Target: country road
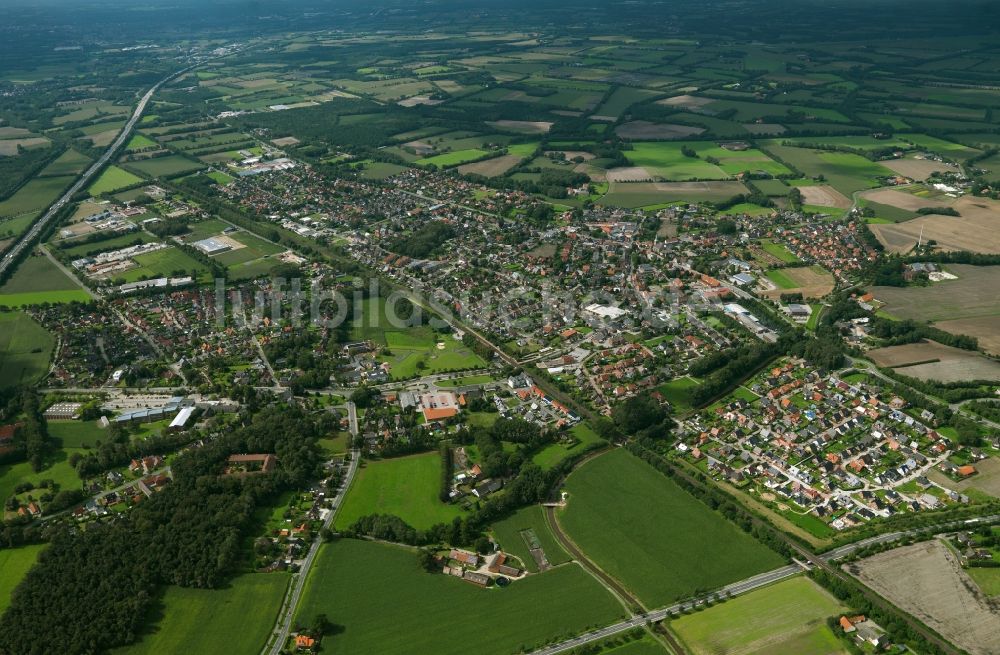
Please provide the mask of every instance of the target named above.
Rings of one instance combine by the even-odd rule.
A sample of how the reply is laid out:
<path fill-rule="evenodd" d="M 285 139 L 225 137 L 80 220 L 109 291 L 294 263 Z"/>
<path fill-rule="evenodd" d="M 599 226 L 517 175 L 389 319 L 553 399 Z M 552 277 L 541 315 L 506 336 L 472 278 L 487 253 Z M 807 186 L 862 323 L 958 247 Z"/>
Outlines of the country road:
<path fill-rule="evenodd" d="M 313 541 L 299 571 L 293 578 L 290 589 L 279 612 L 278 619 L 273 634 L 273 640 L 263 648 L 262 655 L 279 655 L 283 650 L 291 629 L 292 622 L 308 577 L 309 572 L 317 556 L 323 541 L 318 535 Z M 338 511 L 356 473 L 361 455 L 360 451 L 352 450 L 348 470 L 333 500 L 333 508 L 327 516 L 323 523 L 323 529 L 329 529 Z M 349 403 L 349 412 L 354 416 L 353 403 Z M 356 419 L 351 424 L 356 427 Z"/>
<path fill-rule="evenodd" d="M 0 277 L 7 269 L 47 226 L 61 209 L 70 202 L 73 196 L 87 185 L 91 180 L 111 159 L 130 137 L 132 129 L 142 116 L 151 98 L 162 85 L 194 68 L 198 64 L 192 64 L 169 75 L 158 82 L 143 95 L 130 118 L 114 141 L 97 160 L 85 171 L 62 196 L 51 205 L 42 217 L 35 222 L 28 231 L 19 238 L 0 262 Z"/>

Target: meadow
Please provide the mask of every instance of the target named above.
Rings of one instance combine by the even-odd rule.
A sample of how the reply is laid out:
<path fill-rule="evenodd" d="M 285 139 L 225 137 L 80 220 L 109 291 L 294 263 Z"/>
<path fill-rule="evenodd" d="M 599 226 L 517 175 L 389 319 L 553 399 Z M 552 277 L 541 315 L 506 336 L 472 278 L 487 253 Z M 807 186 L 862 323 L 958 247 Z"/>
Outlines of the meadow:
<path fill-rule="evenodd" d="M 838 639 L 825 623 L 827 617 L 838 616 L 846 609 L 833 597 L 806 577 L 795 577 L 754 591 L 704 610 L 670 622 L 670 627 L 680 638 L 692 655 L 766 655 L 772 653 L 794 653 L 798 655 L 832 655 L 845 652 Z"/>
<path fill-rule="evenodd" d="M 128 163 L 128 167 L 136 170 L 151 177 L 172 177 L 202 169 L 206 165 L 179 155 L 162 156 Z"/>
<path fill-rule="evenodd" d="M 10 604 L 13 591 L 35 563 L 40 552 L 44 549 L 45 544 L 24 546 L 17 548 L 8 548 L 0 549 L 0 595 L 0 613 L 4 612 Z"/>
<path fill-rule="evenodd" d="M 55 201 L 63 191 L 69 187 L 75 179 L 71 174 L 66 176 L 43 177 L 39 176 L 29 181 L 10 197 L 0 202 L 0 217 L 11 217 L 26 213 L 45 209 Z"/>
<path fill-rule="evenodd" d="M 526 530 L 532 530 L 546 556 L 549 563 L 554 566 L 568 562 L 571 558 L 554 537 L 547 523 L 542 506 L 536 505 L 519 510 L 513 515 L 494 524 L 492 530 L 495 538 L 503 551 L 519 558 L 528 572 L 538 572 L 538 567 L 522 534 Z"/>
<path fill-rule="evenodd" d="M 661 606 L 703 590 L 713 589 L 783 565 L 783 558 L 752 538 L 679 487 L 674 482 L 626 451 L 618 449 L 589 461 L 567 478 L 564 488 L 569 492 L 568 506 L 559 513 L 560 524 L 573 541 L 601 568 L 619 580 L 649 607 Z"/>
<path fill-rule="evenodd" d="M 768 141 L 763 147 L 764 151 L 785 162 L 808 177 L 824 177 L 829 185 L 849 198 L 856 191 L 878 186 L 878 178 L 893 176 L 893 172 L 886 168 L 859 155 L 840 152 L 831 152 L 781 145 L 779 141 Z"/>
<path fill-rule="evenodd" d="M 464 513 L 460 506 L 440 502 L 439 495 L 441 484 L 441 456 L 437 451 L 427 453 L 396 458 L 363 462 L 335 520 L 336 529 L 347 529 L 359 518 L 372 514 L 389 514 L 396 515 L 416 529 L 426 529 L 438 523 L 448 523 Z"/>
<path fill-rule="evenodd" d="M 428 166 L 433 165 L 440 168 L 454 166 L 482 159 L 492 154 L 488 151 L 475 148 L 471 148 L 441 154 L 414 161 L 414 164 L 420 166 Z"/>
<path fill-rule="evenodd" d="M 351 653 L 465 655 L 473 644 L 478 655 L 510 655 L 623 618 L 624 609 L 603 587 L 577 565 L 569 564 L 515 582 L 506 588 L 483 589 L 451 576 L 426 573 L 419 567 L 415 550 L 381 543 L 343 539 L 323 546 L 307 581 L 297 616 L 299 621 L 307 623 L 323 612 L 344 630 L 323 640 L 325 651 Z"/>
<path fill-rule="evenodd" d="M 114 279 L 121 278 L 128 282 L 132 282 L 146 278 L 155 278 L 176 275 L 191 275 L 194 271 L 199 276 L 204 276 L 208 271 L 203 265 L 186 253 L 176 247 L 171 247 L 159 250 L 134 257 L 134 261 L 140 266 L 117 274 Z"/>
<path fill-rule="evenodd" d="M 119 190 L 142 182 L 143 179 L 131 173 L 116 166 L 112 165 L 105 169 L 101 174 L 96 181 L 92 183 L 88 190 L 91 195 L 98 196 L 102 194 L 111 193 Z"/>
<path fill-rule="evenodd" d="M 290 577 L 283 573 L 251 573 L 236 577 L 227 588 L 212 590 L 169 586 L 159 607 L 159 621 L 150 633 L 140 634 L 137 642 L 129 646 L 112 650 L 113 655 L 154 655 L 164 653 L 184 653 L 188 655 L 208 655 L 221 652 L 240 653 L 257 653 L 268 639 L 282 603 Z"/>
<path fill-rule="evenodd" d="M 532 461 L 544 470 L 551 469 L 563 460 L 584 450 L 592 444 L 601 441 L 601 437 L 585 423 L 580 423 L 570 428 L 570 433 L 575 442 L 568 444 L 562 442 L 545 446 L 532 457 Z"/>
<path fill-rule="evenodd" d="M 34 382 L 47 371 L 50 357 L 55 341 L 54 337 L 32 318 L 23 312 L 0 312 L 0 388 L 14 385 Z"/>
<path fill-rule="evenodd" d="M 672 405 L 677 409 L 683 411 L 693 409 L 691 395 L 694 389 L 701 383 L 697 380 L 690 377 L 681 377 L 662 384 L 657 388 Z"/>
<path fill-rule="evenodd" d="M 31 256 L 24 260 L 14 273 L 0 289 L 0 306 L 17 307 L 47 302 L 52 303 L 90 300 L 90 295 L 71 280 L 47 258 L 43 256 Z"/>

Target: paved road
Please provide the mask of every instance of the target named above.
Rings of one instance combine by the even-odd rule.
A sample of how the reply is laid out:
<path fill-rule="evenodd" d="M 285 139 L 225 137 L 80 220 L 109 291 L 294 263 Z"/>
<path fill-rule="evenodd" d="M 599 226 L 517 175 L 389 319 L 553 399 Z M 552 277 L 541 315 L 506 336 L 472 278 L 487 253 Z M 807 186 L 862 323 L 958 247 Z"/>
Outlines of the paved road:
<path fill-rule="evenodd" d="M 292 621 L 303 591 L 310 569 L 314 562 L 323 541 L 317 536 L 312 543 L 308 553 L 303 561 L 299 571 L 293 578 L 291 589 L 279 613 L 278 621 L 274 633 L 275 637 L 270 646 L 265 646 L 262 655 L 280 655 L 283 650 L 289 635 Z M 347 473 L 333 500 L 333 509 L 323 522 L 323 528 L 329 529 L 338 511 L 356 473 L 361 454 L 359 450 L 353 450 Z M 353 413 L 353 403 L 348 403 L 349 413 Z M 356 417 L 353 423 L 356 427 Z"/>
<path fill-rule="evenodd" d="M 159 81 L 143 95 L 132 115 L 115 140 L 98 160 L 93 163 L 61 197 L 53 203 L 42 217 L 34 223 L 31 227 L 10 249 L 0 262 L 0 275 L 2 275 L 24 250 L 29 247 L 62 208 L 70 202 L 72 197 L 87 185 L 94 176 L 114 155 L 125 143 L 130 136 L 132 130 L 144 112 L 149 101 L 156 91 L 165 83 L 190 70 L 195 65 L 191 65 L 173 73 Z"/>

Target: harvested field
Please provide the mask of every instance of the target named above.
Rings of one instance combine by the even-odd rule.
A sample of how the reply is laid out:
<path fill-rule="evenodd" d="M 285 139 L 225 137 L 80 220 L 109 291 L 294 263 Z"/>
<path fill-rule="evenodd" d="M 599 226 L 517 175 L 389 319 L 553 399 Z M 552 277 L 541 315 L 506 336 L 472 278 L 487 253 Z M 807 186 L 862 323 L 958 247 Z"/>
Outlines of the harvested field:
<path fill-rule="evenodd" d="M 951 347 L 932 341 L 923 342 L 890 347 L 869 351 L 868 357 L 881 367 L 888 367 L 903 375 L 922 380 L 935 380 L 946 383 L 953 382 L 981 380 L 1000 380 L 1000 363 L 987 358 L 976 352 Z"/>
<path fill-rule="evenodd" d="M 715 100 L 711 98 L 706 98 L 689 95 L 681 95 L 656 101 L 657 104 L 673 107 L 678 107 L 690 109 L 696 109 L 712 103 Z"/>
<path fill-rule="evenodd" d="M 274 139 L 270 142 L 274 145 L 278 147 L 285 147 L 298 145 L 300 142 L 297 138 L 292 136 L 287 136 L 289 137 L 285 137 Z"/>
<path fill-rule="evenodd" d="M 0 140 L 0 156 L 15 156 L 19 153 L 18 148 L 30 149 L 50 145 L 50 140 L 44 137 L 27 137 L 29 138 L 17 139 Z"/>
<path fill-rule="evenodd" d="M 935 323 L 935 327 L 950 333 L 970 336 L 978 339 L 980 348 L 986 352 L 996 355 L 1000 355 L 1000 317 L 994 316 L 979 317 L 951 320 Z"/>
<path fill-rule="evenodd" d="M 704 132 L 704 128 L 673 124 L 659 124 L 646 121 L 633 121 L 619 126 L 615 130 L 618 136 L 626 139 L 643 140 L 676 139 L 686 138 L 698 135 Z"/>
<path fill-rule="evenodd" d="M 899 159 L 882 161 L 881 160 L 880 164 L 902 176 L 918 181 L 925 181 L 932 173 L 940 171 L 958 172 L 958 167 L 953 164 L 924 159 Z"/>
<path fill-rule="evenodd" d="M 935 540 L 916 544 L 881 553 L 846 567 L 848 571 L 905 611 L 913 615 L 956 645 L 974 655 L 989 655 L 1000 651 L 1000 630 L 995 629 L 1000 621 L 1000 606 L 988 599 L 962 569 L 955 555 L 943 544 Z"/>
<path fill-rule="evenodd" d="M 906 253 L 917 243 L 922 229 L 924 241 L 935 240 L 940 249 L 946 251 L 966 250 L 979 253 L 1000 254 L 1000 201 L 977 197 L 965 196 L 953 203 L 952 207 L 960 213 L 960 217 L 933 215 L 924 216 L 903 223 L 893 224 L 869 225 L 870 229 L 890 252 Z"/>
<path fill-rule="evenodd" d="M 498 120 L 487 123 L 498 128 L 522 133 L 537 134 L 541 134 L 548 133 L 554 123 L 551 122 L 541 121 Z"/>
<path fill-rule="evenodd" d="M 518 164 L 523 158 L 516 155 L 506 155 L 498 157 L 457 167 L 460 174 L 475 174 L 487 177 L 493 177 L 501 175 Z"/>
<path fill-rule="evenodd" d="M 637 167 L 623 167 L 608 170 L 606 176 L 608 181 L 619 182 L 641 182 L 653 180 L 653 177 L 645 168 L 636 166 Z"/>
<path fill-rule="evenodd" d="M 764 295 L 770 298 L 777 298 L 784 293 L 800 293 L 806 298 L 821 298 L 833 291 L 835 284 L 833 276 L 819 266 L 812 266 L 808 267 L 799 267 L 780 269 L 780 273 L 796 286 L 792 286 L 765 291 Z"/>
<path fill-rule="evenodd" d="M 991 352 L 1000 352 L 1000 266 L 947 265 L 946 270 L 959 278 L 936 283 L 924 287 L 874 287 L 869 289 L 876 299 L 884 303 L 884 311 L 897 318 L 932 322 L 937 327 L 956 334 L 968 334 L 982 339 L 982 346 Z"/>
<path fill-rule="evenodd" d="M 825 185 L 807 186 L 798 187 L 803 199 L 803 204 L 844 209 L 850 208 L 852 204 L 850 199 L 832 187 Z"/>
<path fill-rule="evenodd" d="M 861 197 L 873 202 L 911 211 L 929 207 L 944 207 L 949 205 L 950 203 L 939 200 L 927 198 L 923 198 L 912 194 L 892 189 L 880 189 L 863 193 Z"/>

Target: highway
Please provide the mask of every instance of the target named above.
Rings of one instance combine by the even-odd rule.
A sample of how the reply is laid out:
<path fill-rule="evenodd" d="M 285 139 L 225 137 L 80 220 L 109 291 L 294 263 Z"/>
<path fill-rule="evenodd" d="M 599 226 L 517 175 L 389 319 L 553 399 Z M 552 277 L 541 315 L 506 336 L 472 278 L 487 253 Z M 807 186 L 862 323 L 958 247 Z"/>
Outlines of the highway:
<path fill-rule="evenodd" d="M 24 250 L 30 247 L 59 211 L 70 202 L 72 197 L 87 185 L 91 180 L 111 159 L 130 137 L 132 130 L 141 117 L 154 93 L 165 83 L 191 70 L 194 64 L 175 72 L 159 81 L 143 95 L 130 118 L 115 140 L 105 151 L 98 160 L 93 163 L 59 199 L 54 202 L 48 209 L 10 249 L 0 262 L 0 277 L 13 264 Z"/>

